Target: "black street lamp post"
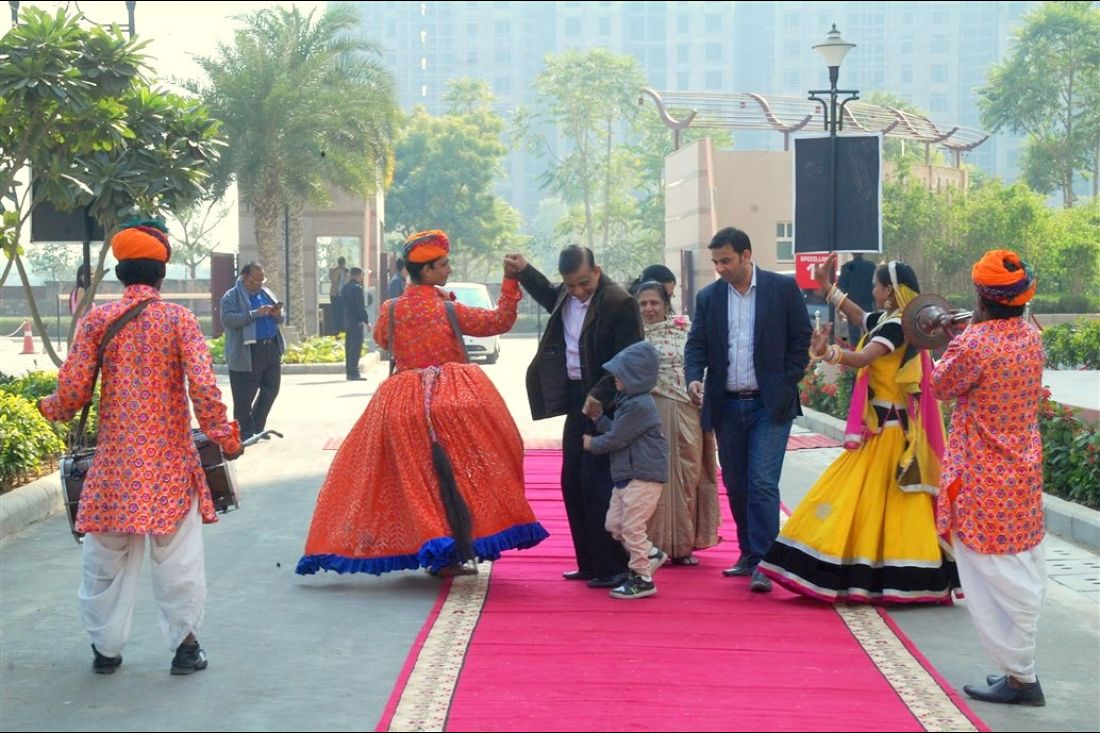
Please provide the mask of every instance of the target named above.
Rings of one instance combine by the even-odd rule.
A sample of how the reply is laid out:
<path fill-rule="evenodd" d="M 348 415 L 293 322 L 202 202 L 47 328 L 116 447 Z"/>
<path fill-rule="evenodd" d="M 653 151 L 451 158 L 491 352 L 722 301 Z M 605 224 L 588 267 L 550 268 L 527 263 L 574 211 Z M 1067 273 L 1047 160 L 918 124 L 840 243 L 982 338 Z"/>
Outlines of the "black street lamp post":
<path fill-rule="evenodd" d="M 837 85 L 840 66 L 845 56 L 856 45 L 843 39 L 834 23 L 824 42 L 814 45 L 813 49 L 819 52 L 826 62 L 829 69 L 830 90 L 809 90 L 809 100 L 821 103 L 824 113 L 824 128 L 830 133 L 830 196 L 829 251 L 835 251 L 837 242 L 837 132 L 843 129 L 843 117 L 844 107 L 848 102 L 858 100 L 859 90 L 838 90 Z M 838 95 L 847 95 L 847 97 L 838 103 Z M 827 100 L 817 95 L 829 95 Z"/>

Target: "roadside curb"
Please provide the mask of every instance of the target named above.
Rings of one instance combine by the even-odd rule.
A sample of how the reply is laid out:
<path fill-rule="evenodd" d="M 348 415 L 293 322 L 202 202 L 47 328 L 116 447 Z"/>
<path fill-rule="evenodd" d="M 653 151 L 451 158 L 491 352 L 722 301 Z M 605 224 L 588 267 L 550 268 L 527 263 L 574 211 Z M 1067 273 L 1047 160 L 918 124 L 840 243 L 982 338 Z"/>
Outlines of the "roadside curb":
<path fill-rule="evenodd" d="M 1045 524 L 1047 531 L 1093 552 L 1100 553 L 1100 511 L 1071 502 L 1049 494 L 1044 493 L 1044 510 Z M 799 426 L 843 443 L 844 437 L 844 422 L 829 415 L 803 407 L 804 415 L 796 418 L 795 423 Z"/>

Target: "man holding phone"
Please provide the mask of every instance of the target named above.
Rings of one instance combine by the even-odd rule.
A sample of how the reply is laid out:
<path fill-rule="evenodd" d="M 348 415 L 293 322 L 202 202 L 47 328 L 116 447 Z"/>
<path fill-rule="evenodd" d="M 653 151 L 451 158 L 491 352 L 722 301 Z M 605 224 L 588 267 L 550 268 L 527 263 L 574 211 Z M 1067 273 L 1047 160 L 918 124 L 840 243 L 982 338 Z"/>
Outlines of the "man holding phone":
<path fill-rule="evenodd" d="M 263 266 L 251 261 L 242 268 L 237 283 L 222 296 L 220 314 L 225 331 L 225 354 L 229 372 L 233 403 L 234 418 L 239 422 L 242 440 L 264 431 L 267 418 L 279 391 L 281 378 L 281 356 L 286 347 L 279 325 L 284 322 L 282 304 L 265 285 L 266 279 Z"/>

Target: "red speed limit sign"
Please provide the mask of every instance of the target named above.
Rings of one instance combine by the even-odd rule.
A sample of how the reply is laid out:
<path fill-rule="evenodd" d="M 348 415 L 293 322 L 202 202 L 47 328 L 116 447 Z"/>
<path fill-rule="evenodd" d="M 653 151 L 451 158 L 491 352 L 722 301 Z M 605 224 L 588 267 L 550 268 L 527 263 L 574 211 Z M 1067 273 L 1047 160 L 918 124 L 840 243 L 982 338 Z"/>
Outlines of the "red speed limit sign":
<path fill-rule="evenodd" d="M 815 266 L 824 263 L 827 259 L 830 253 L 826 252 L 815 252 L 813 253 L 799 253 L 795 255 L 795 268 L 796 280 L 800 288 L 805 289 L 818 289 L 818 284 L 813 275 Z"/>

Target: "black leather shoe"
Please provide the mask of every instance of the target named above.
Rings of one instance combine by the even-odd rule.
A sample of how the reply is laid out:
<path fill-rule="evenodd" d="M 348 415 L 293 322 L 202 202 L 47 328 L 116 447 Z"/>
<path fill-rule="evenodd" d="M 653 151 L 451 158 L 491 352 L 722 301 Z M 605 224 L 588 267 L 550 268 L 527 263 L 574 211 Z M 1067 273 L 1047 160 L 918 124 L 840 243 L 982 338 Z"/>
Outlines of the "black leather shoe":
<path fill-rule="evenodd" d="M 990 674 L 986 676 L 986 681 L 987 685 L 991 687 L 999 682 L 1004 679 L 1005 675 Z"/>
<path fill-rule="evenodd" d="M 567 580 L 581 580 L 588 581 L 593 577 L 588 573 L 584 572 L 579 569 L 562 573 L 562 577 Z"/>
<path fill-rule="evenodd" d="M 759 570 L 755 570 L 753 573 L 750 585 L 750 590 L 759 593 L 764 593 L 771 592 L 773 588 L 771 580 L 764 575 Z"/>
<path fill-rule="evenodd" d="M 94 654 L 93 667 L 93 671 L 98 674 L 113 674 L 122 664 L 122 656 L 108 657 L 100 653 L 92 643 L 92 649 Z"/>
<path fill-rule="evenodd" d="M 587 581 L 588 588 L 614 588 L 622 584 L 630 576 L 626 573 L 622 573 L 617 575 L 611 576 L 595 577 Z"/>
<path fill-rule="evenodd" d="M 187 675 L 205 669 L 208 665 L 207 657 L 197 641 L 190 644 L 181 644 L 177 649 L 171 667 L 171 675 Z"/>
<path fill-rule="evenodd" d="M 754 567 L 745 560 L 740 558 L 733 567 L 722 570 L 722 574 L 727 577 L 739 577 L 748 576 L 753 573 Z"/>
<path fill-rule="evenodd" d="M 1038 680 L 1030 684 L 1026 684 L 1019 688 L 1015 688 L 1009 685 L 1007 675 L 995 683 L 984 688 L 976 687 L 967 685 L 963 687 L 965 693 L 972 698 L 986 702 L 1006 704 L 1015 704 L 1031 706 L 1045 706 L 1045 698 Z"/>

